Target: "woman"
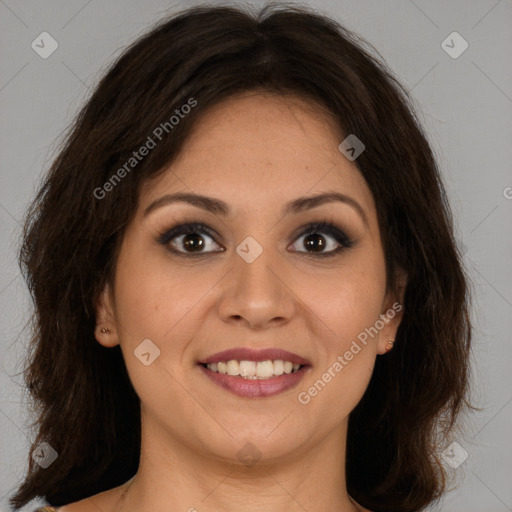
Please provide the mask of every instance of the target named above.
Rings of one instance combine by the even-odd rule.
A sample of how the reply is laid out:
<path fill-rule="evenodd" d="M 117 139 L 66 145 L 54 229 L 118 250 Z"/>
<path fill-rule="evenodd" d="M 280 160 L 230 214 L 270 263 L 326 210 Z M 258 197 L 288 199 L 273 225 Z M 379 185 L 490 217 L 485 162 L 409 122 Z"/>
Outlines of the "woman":
<path fill-rule="evenodd" d="M 107 512 L 171 510 L 378 511 L 406 512 L 422 509 L 445 493 L 447 475 L 439 457 L 467 400 L 470 339 L 468 283 L 454 241 L 450 211 L 434 156 L 399 83 L 354 35 L 330 19 L 297 7 L 267 6 L 257 16 L 233 7 L 195 7 L 168 19 L 130 47 L 110 69 L 79 116 L 27 216 L 20 262 L 35 301 L 37 320 L 26 381 L 40 412 L 28 475 L 10 502 L 17 509 L 39 495 L 61 512 L 96 510 Z"/>

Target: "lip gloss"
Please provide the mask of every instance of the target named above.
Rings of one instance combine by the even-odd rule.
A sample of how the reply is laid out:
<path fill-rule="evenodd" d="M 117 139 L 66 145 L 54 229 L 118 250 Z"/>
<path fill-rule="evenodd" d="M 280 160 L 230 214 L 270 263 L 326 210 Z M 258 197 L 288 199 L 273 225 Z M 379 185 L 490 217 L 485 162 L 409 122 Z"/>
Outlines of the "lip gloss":
<path fill-rule="evenodd" d="M 296 386 L 304 376 L 310 366 L 304 366 L 295 372 L 290 373 L 263 379 L 248 379 L 238 376 L 233 376 L 212 371 L 206 367 L 200 365 L 201 370 L 212 382 L 238 396 L 246 398 L 261 398 L 270 397 L 281 393 Z"/>

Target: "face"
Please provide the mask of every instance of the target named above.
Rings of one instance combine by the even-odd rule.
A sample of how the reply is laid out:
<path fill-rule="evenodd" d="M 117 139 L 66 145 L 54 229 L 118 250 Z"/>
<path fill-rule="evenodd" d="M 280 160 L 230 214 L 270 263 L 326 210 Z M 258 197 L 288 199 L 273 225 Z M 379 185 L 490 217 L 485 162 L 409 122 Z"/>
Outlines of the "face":
<path fill-rule="evenodd" d="M 106 287 L 98 303 L 96 337 L 105 347 L 120 344 L 131 381 L 141 400 L 143 424 L 162 443 L 188 448 L 216 460 L 242 461 L 241 450 L 250 441 L 264 460 L 285 460 L 315 447 L 346 427 L 348 416 L 365 392 L 378 354 L 385 354 L 387 341 L 394 340 L 401 315 L 395 306 L 400 297 L 386 295 L 385 261 L 372 194 L 354 163 L 345 158 L 337 147 L 344 138 L 331 118 L 316 106 L 295 98 L 253 92 L 235 96 L 212 108 L 197 125 L 176 161 L 161 176 L 144 184 L 135 217 L 126 230 L 117 264 L 114 287 Z M 179 193 L 206 196 L 216 201 L 203 210 L 200 204 L 161 198 Z M 225 374 L 220 372 L 252 374 L 256 369 L 259 379 Z M 305 199 L 328 193 L 331 201 Z M 234 348 L 241 350 L 227 355 L 215 355 Z M 112 331 L 108 335 L 100 332 L 104 325 Z M 324 227 L 307 227 L 324 222 Z"/>

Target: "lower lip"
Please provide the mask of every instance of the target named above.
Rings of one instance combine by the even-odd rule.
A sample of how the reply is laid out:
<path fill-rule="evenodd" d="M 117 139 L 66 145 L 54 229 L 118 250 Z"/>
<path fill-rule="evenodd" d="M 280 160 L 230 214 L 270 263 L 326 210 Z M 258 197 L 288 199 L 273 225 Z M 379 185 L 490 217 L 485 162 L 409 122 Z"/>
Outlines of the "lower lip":
<path fill-rule="evenodd" d="M 274 396 L 294 387 L 301 381 L 310 366 L 302 366 L 298 371 L 291 373 L 273 377 L 266 379 L 245 379 L 241 377 L 227 375 L 212 371 L 200 364 L 201 369 L 206 376 L 216 384 L 238 396 L 249 398 L 262 398 Z"/>

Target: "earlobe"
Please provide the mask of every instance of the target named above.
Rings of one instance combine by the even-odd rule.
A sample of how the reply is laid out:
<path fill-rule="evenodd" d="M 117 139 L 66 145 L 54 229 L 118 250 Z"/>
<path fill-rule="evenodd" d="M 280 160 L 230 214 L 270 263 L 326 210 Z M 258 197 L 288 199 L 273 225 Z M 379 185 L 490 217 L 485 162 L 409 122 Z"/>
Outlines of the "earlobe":
<path fill-rule="evenodd" d="M 98 298 L 96 304 L 96 315 L 95 338 L 103 346 L 111 348 L 119 344 L 118 334 L 112 302 L 111 291 L 110 287 L 107 283 Z"/>
<path fill-rule="evenodd" d="M 386 325 L 379 331 L 379 339 L 377 352 L 381 355 L 388 353 L 394 348 L 397 332 L 403 316 L 403 305 L 397 301 L 381 315 L 381 322 Z"/>
<path fill-rule="evenodd" d="M 379 334 L 378 354 L 382 355 L 388 353 L 393 349 L 399 326 L 403 318 L 404 310 L 403 304 L 407 280 L 406 274 L 403 270 L 399 270 L 397 278 L 397 292 L 385 302 L 384 309 L 380 316 L 385 325 L 381 330 Z"/>

